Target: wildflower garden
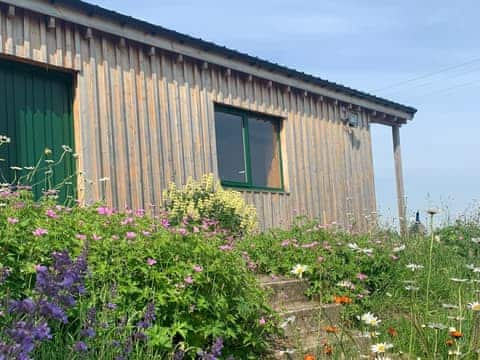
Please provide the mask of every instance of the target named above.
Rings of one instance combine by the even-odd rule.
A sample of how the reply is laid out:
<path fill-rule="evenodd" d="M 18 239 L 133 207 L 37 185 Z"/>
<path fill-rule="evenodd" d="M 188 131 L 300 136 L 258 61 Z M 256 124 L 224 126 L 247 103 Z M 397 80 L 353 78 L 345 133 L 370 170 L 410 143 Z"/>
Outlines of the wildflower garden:
<path fill-rule="evenodd" d="M 59 205 L 58 189 L 48 180 L 56 162 L 48 162 L 48 152 L 34 169 L 15 169 L 14 181 L 0 188 L 0 359 L 269 359 L 276 338 L 282 336 L 282 322 L 270 306 L 267 295 L 258 282 L 258 276 L 302 278 L 308 285 L 307 296 L 341 306 L 341 323 L 325 328 L 325 337 L 319 340 L 320 352 L 300 354 L 304 359 L 329 358 L 350 358 L 345 349 L 336 339 L 342 336 L 361 336 L 368 340 L 368 348 L 358 351 L 355 358 L 376 359 L 477 359 L 480 351 L 480 260 L 480 222 L 477 214 L 434 229 L 428 236 L 414 231 L 403 237 L 392 231 L 377 228 L 367 234 L 352 234 L 336 226 L 299 217 L 290 229 L 258 232 L 255 227 L 255 210 L 244 203 L 239 193 L 219 188 L 209 175 L 180 189 L 172 185 L 165 193 L 163 208 L 137 209 L 113 209 L 101 203 L 79 207 L 71 198 Z M 27 181 L 31 171 L 46 174 L 43 184 L 31 184 Z M 41 199 L 34 199 L 32 185 L 46 189 Z M 69 148 L 61 157 L 73 156 Z M 1 138 L 0 143 L 6 147 L 6 138 Z"/>

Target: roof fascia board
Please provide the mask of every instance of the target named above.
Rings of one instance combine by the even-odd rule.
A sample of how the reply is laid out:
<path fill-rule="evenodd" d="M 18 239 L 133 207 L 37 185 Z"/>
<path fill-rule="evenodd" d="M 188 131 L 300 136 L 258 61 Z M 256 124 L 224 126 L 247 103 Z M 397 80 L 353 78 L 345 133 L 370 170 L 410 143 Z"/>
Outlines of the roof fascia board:
<path fill-rule="evenodd" d="M 86 13 L 82 13 L 77 10 L 58 3 L 45 2 L 36 0 L 1 0 L 1 2 L 12 5 L 45 15 L 55 17 L 64 21 L 90 28 L 106 33 L 150 46 L 153 46 L 189 57 L 255 76 L 266 79 L 288 86 L 301 89 L 322 96 L 332 98 L 339 101 L 359 106 L 364 108 L 409 120 L 413 119 L 413 114 L 380 104 L 336 91 L 277 73 L 252 65 L 236 59 L 230 59 L 212 52 L 208 52 L 196 47 L 168 39 L 159 35 L 153 35 L 129 25 L 122 26 L 119 22 L 113 21 L 109 17 L 90 16 Z"/>

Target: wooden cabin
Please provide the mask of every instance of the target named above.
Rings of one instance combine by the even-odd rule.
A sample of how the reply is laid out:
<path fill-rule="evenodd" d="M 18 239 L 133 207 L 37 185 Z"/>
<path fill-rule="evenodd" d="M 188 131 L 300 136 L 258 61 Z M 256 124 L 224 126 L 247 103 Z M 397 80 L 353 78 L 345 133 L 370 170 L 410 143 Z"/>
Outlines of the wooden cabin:
<path fill-rule="evenodd" d="M 147 207 L 162 203 L 162 192 L 171 180 L 181 185 L 190 177 L 197 178 L 206 173 L 213 173 L 225 186 L 240 190 L 248 202 L 255 205 L 263 228 L 287 226 L 297 214 L 363 230 L 375 221 L 376 206 L 370 125 L 376 123 L 392 127 L 400 218 L 405 219 L 399 128 L 414 117 L 415 109 L 331 82 L 199 39 L 182 34 L 77 0 L 0 0 L 0 134 L 11 137 L 8 166 L 33 166 L 45 148 L 51 149 L 53 159 L 65 151 L 63 145 L 70 146 L 79 157 L 56 168 L 58 180 L 76 170 L 81 172 L 73 181 L 71 194 L 88 203 L 102 199 L 115 207 Z"/>

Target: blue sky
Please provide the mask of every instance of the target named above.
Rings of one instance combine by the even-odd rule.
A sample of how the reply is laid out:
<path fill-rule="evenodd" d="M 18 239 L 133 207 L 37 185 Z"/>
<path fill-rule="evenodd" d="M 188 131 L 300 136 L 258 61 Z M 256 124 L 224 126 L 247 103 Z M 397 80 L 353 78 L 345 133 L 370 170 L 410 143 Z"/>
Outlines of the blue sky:
<path fill-rule="evenodd" d="M 480 162 L 478 158 L 480 147 L 480 95 L 480 48 L 478 44 L 478 16 L 480 9 L 478 1 L 413 0 L 393 1 L 389 0 L 369 1 L 337 0 L 265 0 L 261 1 L 177 0 L 93 0 L 96 4 L 176 30 L 224 45 L 319 76 L 323 78 L 417 107 L 419 111 L 413 122 L 401 128 L 401 135 L 407 198 L 409 210 L 424 210 L 430 206 L 448 207 L 452 215 L 461 212 L 480 199 Z M 397 215 L 390 127 L 374 126 L 372 131 L 378 206 L 386 221 Z"/>

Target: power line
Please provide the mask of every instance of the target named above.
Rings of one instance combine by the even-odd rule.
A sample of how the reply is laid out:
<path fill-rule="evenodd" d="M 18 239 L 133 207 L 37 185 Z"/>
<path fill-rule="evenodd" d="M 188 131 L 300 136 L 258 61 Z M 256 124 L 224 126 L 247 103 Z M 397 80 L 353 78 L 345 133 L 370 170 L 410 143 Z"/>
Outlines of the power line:
<path fill-rule="evenodd" d="M 449 87 L 435 91 L 430 92 L 428 93 L 422 94 L 418 97 L 423 98 L 428 97 L 428 96 L 440 94 L 449 92 L 456 89 L 478 84 L 480 83 L 480 79 L 479 79 L 459 84 Z"/>
<path fill-rule="evenodd" d="M 475 58 L 466 62 L 446 67 L 436 71 L 428 73 L 412 78 L 395 83 L 384 87 L 373 90 L 373 92 L 383 91 L 384 90 L 397 87 L 419 80 L 433 76 L 439 74 L 458 68 L 463 67 L 476 62 L 480 61 L 480 58 Z"/>
<path fill-rule="evenodd" d="M 385 94 L 390 96 L 393 94 L 397 94 L 404 91 L 420 88 L 426 87 L 430 85 L 434 84 L 439 81 L 443 81 L 443 82 L 469 74 L 480 71 L 480 67 L 476 66 L 465 71 L 461 71 L 457 73 L 455 73 L 449 76 L 441 77 L 437 79 L 433 79 L 428 81 L 417 84 L 414 84 L 410 86 L 406 89 L 396 89 L 389 91 L 388 90 Z"/>

